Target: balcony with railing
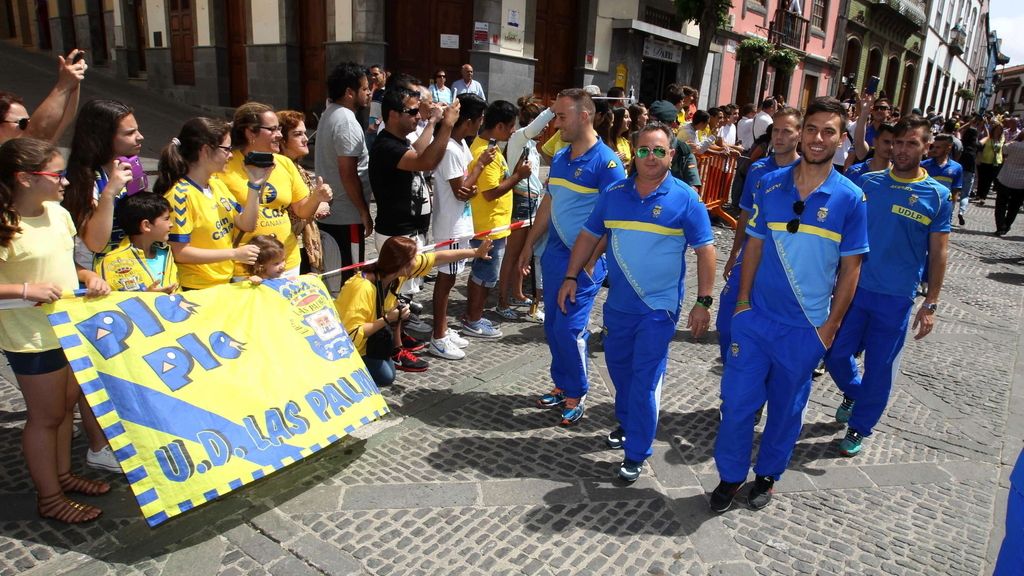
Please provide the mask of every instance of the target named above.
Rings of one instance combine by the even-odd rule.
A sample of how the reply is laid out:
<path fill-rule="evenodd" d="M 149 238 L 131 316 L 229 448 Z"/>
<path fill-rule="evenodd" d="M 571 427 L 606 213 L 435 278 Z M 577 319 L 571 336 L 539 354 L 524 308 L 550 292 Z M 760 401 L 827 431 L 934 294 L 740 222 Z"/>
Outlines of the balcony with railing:
<path fill-rule="evenodd" d="M 810 21 L 799 13 L 791 12 L 781 7 L 776 12 L 769 28 L 769 40 L 801 51 L 805 49 L 807 31 Z"/>
<path fill-rule="evenodd" d="M 919 29 L 927 22 L 927 13 L 925 5 L 921 0 L 868 0 L 869 3 L 877 7 L 883 14 L 896 16 L 906 20 L 913 28 Z"/>

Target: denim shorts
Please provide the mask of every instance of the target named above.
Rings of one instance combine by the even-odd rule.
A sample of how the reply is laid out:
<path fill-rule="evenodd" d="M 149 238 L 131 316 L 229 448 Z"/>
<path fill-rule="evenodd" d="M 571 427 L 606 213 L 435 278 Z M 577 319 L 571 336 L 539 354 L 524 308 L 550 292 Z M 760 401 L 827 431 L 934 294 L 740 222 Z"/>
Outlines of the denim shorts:
<path fill-rule="evenodd" d="M 532 199 L 514 193 L 513 198 L 512 221 L 529 221 L 536 213 L 541 198 L 537 197 Z"/>
<path fill-rule="evenodd" d="M 38 352 L 14 352 L 8 351 L 4 352 L 13 372 L 18 375 L 29 376 L 47 374 L 61 369 L 69 364 L 62 348 Z"/>
<path fill-rule="evenodd" d="M 500 269 L 506 246 L 507 237 L 493 240 L 489 254 L 492 259 L 486 260 L 477 258 L 472 261 L 472 268 L 471 279 L 478 284 L 487 288 L 494 287 L 498 282 Z M 469 242 L 474 249 L 481 245 L 482 240 L 474 239 Z"/>

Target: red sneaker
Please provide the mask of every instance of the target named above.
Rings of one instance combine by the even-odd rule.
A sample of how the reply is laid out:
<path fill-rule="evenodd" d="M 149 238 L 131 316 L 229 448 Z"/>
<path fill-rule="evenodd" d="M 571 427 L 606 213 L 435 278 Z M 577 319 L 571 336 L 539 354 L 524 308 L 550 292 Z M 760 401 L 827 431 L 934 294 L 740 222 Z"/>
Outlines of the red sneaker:
<path fill-rule="evenodd" d="M 427 370 L 429 365 L 426 361 L 416 356 L 407 349 L 401 348 L 392 358 L 395 364 L 395 369 L 408 372 L 422 372 Z"/>

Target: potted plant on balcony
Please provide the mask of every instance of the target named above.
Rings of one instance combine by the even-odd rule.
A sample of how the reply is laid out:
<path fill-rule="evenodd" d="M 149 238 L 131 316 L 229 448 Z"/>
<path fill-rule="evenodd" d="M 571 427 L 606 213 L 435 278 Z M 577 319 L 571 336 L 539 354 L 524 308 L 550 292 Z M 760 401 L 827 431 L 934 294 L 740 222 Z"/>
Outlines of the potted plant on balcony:
<path fill-rule="evenodd" d="M 745 64 L 754 64 L 769 57 L 772 53 L 774 49 L 774 45 L 763 38 L 751 37 L 743 40 L 738 44 L 736 51 L 736 59 Z"/>
<path fill-rule="evenodd" d="M 768 57 L 768 63 L 774 67 L 777 71 L 784 72 L 790 72 L 795 69 L 801 59 L 800 55 L 796 52 L 787 48 L 781 48 L 772 52 Z"/>
<path fill-rule="evenodd" d="M 964 101 L 974 101 L 976 96 L 974 91 L 969 88 L 964 88 L 958 89 L 955 95 Z"/>

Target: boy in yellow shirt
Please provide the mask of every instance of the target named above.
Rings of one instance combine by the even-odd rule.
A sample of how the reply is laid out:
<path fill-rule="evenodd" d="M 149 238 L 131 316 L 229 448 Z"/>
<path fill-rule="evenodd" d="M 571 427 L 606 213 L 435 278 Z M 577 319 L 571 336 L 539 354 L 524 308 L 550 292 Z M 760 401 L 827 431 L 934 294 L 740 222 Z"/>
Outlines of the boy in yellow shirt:
<path fill-rule="evenodd" d="M 170 294 L 178 288 L 177 271 L 171 251 L 167 243 L 170 230 L 170 204 L 163 196 L 150 192 L 139 192 L 121 200 L 116 209 L 116 219 L 126 233 L 120 244 L 97 263 L 95 271 L 116 291 L 158 291 Z"/>

